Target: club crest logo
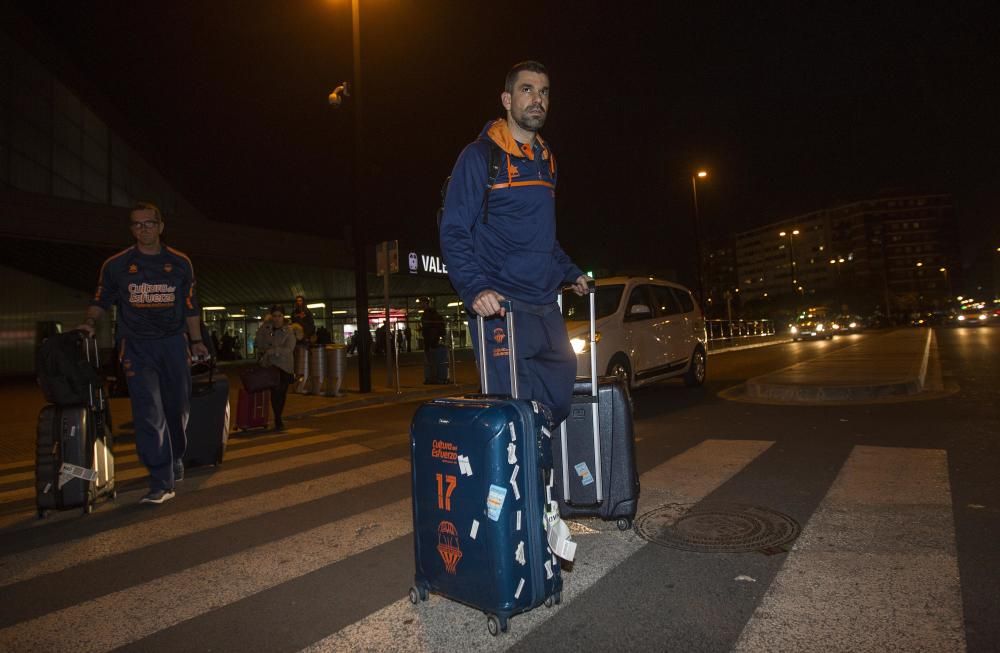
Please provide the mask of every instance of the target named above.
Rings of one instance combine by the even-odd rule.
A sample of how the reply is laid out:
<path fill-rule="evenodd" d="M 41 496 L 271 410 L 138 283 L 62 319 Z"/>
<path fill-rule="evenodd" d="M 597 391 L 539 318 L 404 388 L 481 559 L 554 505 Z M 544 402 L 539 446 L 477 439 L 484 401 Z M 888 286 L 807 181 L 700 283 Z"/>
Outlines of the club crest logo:
<path fill-rule="evenodd" d="M 504 330 L 500 327 L 496 327 L 493 332 L 493 339 L 498 345 L 503 344 L 506 336 Z"/>
<path fill-rule="evenodd" d="M 165 263 L 163 267 L 163 271 L 166 273 L 170 273 L 173 269 L 173 267 L 171 263 Z"/>
<path fill-rule="evenodd" d="M 128 269 L 128 273 L 131 274 L 135 274 L 139 271 L 138 270 L 137 264 L 133 263 L 129 265 Z"/>
<path fill-rule="evenodd" d="M 417 273 L 419 269 L 419 265 L 418 256 L 416 252 L 410 252 L 408 256 L 408 262 L 409 272 L 413 274 Z"/>
<path fill-rule="evenodd" d="M 460 546 L 457 530 L 453 523 L 447 521 L 443 521 L 439 524 L 438 531 L 438 542 L 437 549 L 444 562 L 447 573 L 454 575 L 457 574 L 457 566 L 463 555 Z"/>

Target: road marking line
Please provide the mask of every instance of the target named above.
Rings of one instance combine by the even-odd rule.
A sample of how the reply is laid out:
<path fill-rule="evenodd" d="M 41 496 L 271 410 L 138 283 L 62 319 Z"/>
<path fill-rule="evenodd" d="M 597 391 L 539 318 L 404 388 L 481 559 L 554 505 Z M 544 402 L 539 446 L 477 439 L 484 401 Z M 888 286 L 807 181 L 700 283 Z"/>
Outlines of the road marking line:
<path fill-rule="evenodd" d="M 488 635 L 482 612 L 433 595 L 430 599 L 415 607 L 405 597 L 306 648 L 302 652 L 315 653 L 355 650 L 384 651 L 470 650 L 478 652 L 506 650 L 559 611 L 539 609 L 517 616 L 510 631 L 500 639 Z M 749 464 L 772 445 L 771 441 L 707 440 L 641 475 L 642 497 L 653 493 L 661 500 L 689 503 L 697 503 Z M 562 609 L 632 555 L 648 544 L 633 530 L 623 534 L 616 530 L 578 536 L 577 562 L 572 573 L 563 573 Z M 645 501 L 641 511 L 650 509 L 656 505 Z"/>
<path fill-rule="evenodd" d="M 17 468 L 22 467 L 34 466 L 36 460 L 30 459 L 26 460 L 4 463 L 0 463 L 0 470 L 13 469 Z"/>
<path fill-rule="evenodd" d="M 180 489 L 183 495 L 190 489 L 201 490 L 259 477 L 351 456 L 371 454 L 372 450 L 358 444 L 346 444 L 338 447 L 247 465 L 241 467 L 213 469 L 211 475 L 203 477 L 189 474 Z M 37 525 L 43 522 L 33 519 L 36 510 L 31 510 L 0 516 L 0 529 L 28 521 L 28 525 Z M 117 482 L 147 476 L 145 469 L 141 467 L 116 473 Z M 96 510 L 114 509 L 127 504 L 99 503 Z M 22 493 L 21 499 L 34 497 L 34 487 L 15 491 Z"/>
<path fill-rule="evenodd" d="M 932 342 L 934 338 L 934 329 L 929 329 L 922 360 L 918 375 L 918 380 L 920 389 L 923 390 L 925 385 L 927 371 Z"/>
<path fill-rule="evenodd" d="M 231 451 L 228 447 L 224 460 L 229 461 L 308 446 L 321 443 L 330 442 L 373 432 L 369 429 L 348 429 L 346 430 L 295 439 L 286 439 L 271 443 Z M 148 471 L 142 466 L 121 469 L 120 465 L 133 461 L 137 462 L 136 455 L 116 457 L 116 482 L 120 483 L 148 476 Z M 36 490 L 33 482 L 30 487 L 26 487 L 0 492 L 0 504 L 34 498 Z M 34 472 L 30 472 L 30 478 L 34 480 Z"/>
<path fill-rule="evenodd" d="M 29 472 L 21 472 L 0 476 L 0 484 L 5 484 L 19 482 L 28 480 L 33 481 L 35 477 L 35 473 L 33 470 Z"/>
<path fill-rule="evenodd" d="M 362 445 L 375 450 L 382 449 L 409 442 L 410 438 L 410 433 L 404 433 L 381 437 L 361 442 Z"/>
<path fill-rule="evenodd" d="M 825 496 L 736 643 L 734 651 L 815 651 L 908 650 L 965 651 L 963 613 L 946 451 L 940 450 L 856 446 Z"/>
<path fill-rule="evenodd" d="M 400 458 L 386 461 L 286 486 L 276 489 L 180 513 L 152 519 L 105 531 L 69 542 L 44 546 L 0 558 L 0 587 L 50 573 L 61 571 L 76 565 L 124 553 L 169 540 L 327 497 L 395 477 L 410 474 L 410 464 Z"/>
<path fill-rule="evenodd" d="M 405 499 L 336 521 L 242 552 L 211 561 L 11 626 L 0 631 L 0 640 L 12 650 L 63 650 L 70 641 L 75 653 L 107 651 L 141 639 L 157 632 L 310 573 L 405 535 L 412 531 L 411 498 Z"/>

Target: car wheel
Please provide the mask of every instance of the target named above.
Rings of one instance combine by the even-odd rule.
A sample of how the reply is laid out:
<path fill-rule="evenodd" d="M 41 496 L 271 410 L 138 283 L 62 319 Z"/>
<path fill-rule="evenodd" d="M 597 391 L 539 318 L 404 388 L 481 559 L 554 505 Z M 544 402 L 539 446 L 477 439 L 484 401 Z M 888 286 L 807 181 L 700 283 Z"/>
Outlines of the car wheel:
<path fill-rule="evenodd" d="M 616 377 L 622 380 L 626 385 L 626 387 L 631 388 L 631 371 L 629 362 L 626 356 L 622 353 L 616 353 L 609 362 L 606 375 Z"/>
<path fill-rule="evenodd" d="M 704 382 L 706 375 L 707 362 L 705 352 L 698 346 L 692 355 L 691 362 L 688 370 L 684 376 L 684 382 L 689 387 L 694 387 L 701 386 Z"/>

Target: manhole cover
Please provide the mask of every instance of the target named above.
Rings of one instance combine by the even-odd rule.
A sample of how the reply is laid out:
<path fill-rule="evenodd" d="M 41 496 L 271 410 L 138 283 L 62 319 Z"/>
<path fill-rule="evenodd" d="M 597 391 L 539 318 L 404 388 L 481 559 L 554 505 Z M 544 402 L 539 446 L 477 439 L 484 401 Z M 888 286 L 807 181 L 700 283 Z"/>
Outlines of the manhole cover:
<path fill-rule="evenodd" d="M 661 546 L 689 551 L 729 553 L 762 551 L 772 553 L 795 540 L 801 531 L 800 525 L 791 517 L 763 507 L 739 504 L 700 504 L 696 507 L 689 504 L 669 504 L 639 516 L 635 523 L 635 529 L 644 539 Z"/>

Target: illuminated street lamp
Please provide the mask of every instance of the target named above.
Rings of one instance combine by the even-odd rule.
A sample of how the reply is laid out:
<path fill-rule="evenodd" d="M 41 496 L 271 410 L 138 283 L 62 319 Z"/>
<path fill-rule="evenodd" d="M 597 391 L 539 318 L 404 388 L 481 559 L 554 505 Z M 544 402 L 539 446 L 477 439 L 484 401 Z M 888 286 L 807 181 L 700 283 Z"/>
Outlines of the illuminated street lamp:
<path fill-rule="evenodd" d="M 693 196 L 694 216 L 694 231 L 697 261 L 697 276 L 699 300 L 703 311 L 705 307 L 705 300 L 700 230 L 700 223 L 697 193 L 697 180 L 707 178 L 708 174 L 706 170 L 698 170 L 691 178 Z"/>
<path fill-rule="evenodd" d="M 794 236 L 798 236 L 800 232 L 798 229 L 794 229 L 789 232 L 783 231 L 779 232 L 779 237 L 788 239 L 790 273 L 793 290 L 793 294 L 798 285 L 797 276 L 797 263 L 794 256 Z"/>
<path fill-rule="evenodd" d="M 949 299 L 953 294 L 953 290 L 950 277 L 948 271 L 947 267 L 941 266 L 938 271 L 943 274 L 947 289 Z"/>

